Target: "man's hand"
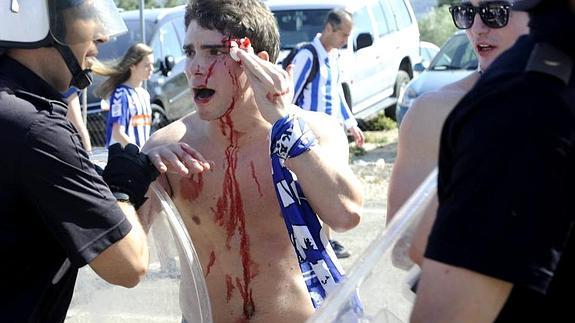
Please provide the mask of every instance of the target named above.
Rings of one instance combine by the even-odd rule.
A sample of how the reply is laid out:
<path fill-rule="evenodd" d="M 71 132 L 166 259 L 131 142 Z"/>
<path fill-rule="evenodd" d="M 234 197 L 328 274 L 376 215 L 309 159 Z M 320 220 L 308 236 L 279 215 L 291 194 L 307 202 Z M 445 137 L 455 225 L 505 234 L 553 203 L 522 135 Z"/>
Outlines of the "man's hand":
<path fill-rule="evenodd" d="M 365 137 L 361 129 L 357 126 L 354 126 L 349 129 L 349 130 L 351 134 L 354 138 L 355 143 L 357 147 L 362 147 L 365 142 Z"/>
<path fill-rule="evenodd" d="M 159 174 L 146 155 L 140 152 L 137 145 L 129 144 L 122 148 L 121 144 L 117 143 L 109 147 L 108 157 L 108 161 L 102 175 L 103 179 L 108 185 L 113 193 L 120 193 L 127 194 L 130 202 L 133 204 L 136 210 L 145 202 L 145 195 L 151 182 L 153 182 Z"/>
<path fill-rule="evenodd" d="M 230 50 L 230 54 L 238 57 L 247 76 L 254 93 L 257 105 L 263 117 L 272 125 L 281 118 L 287 115 L 290 108 L 293 95 L 293 90 L 291 73 L 292 67 L 288 67 L 288 71 L 283 70 L 282 68 L 266 60 L 267 55 L 264 51 L 256 55 L 249 51 L 239 49 L 233 46 Z"/>
<path fill-rule="evenodd" d="M 197 151 L 184 143 L 176 143 L 174 144 L 165 144 L 154 147 L 146 151 L 152 163 L 160 173 L 166 173 L 166 172 L 178 174 L 178 175 L 188 177 L 195 174 L 211 170 L 211 164 Z"/>

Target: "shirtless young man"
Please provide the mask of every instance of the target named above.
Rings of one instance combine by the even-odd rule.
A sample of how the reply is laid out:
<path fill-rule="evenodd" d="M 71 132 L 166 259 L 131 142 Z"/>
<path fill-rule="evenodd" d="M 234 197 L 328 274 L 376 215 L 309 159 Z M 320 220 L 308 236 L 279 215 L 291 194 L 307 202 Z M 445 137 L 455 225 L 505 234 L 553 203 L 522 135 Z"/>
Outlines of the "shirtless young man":
<path fill-rule="evenodd" d="M 200 258 L 209 292 L 214 322 L 303 322 L 313 313 L 314 309 L 283 219 L 272 181 L 270 154 L 270 131 L 275 122 L 291 113 L 306 121 L 319 143 L 301 155 L 286 160 L 285 164 L 297 177 L 307 200 L 324 223 L 339 232 L 356 227 L 363 199 L 359 183 L 348 166 L 348 150 L 347 141 L 336 120 L 322 113 L 306 112 L 291 104 L 293 87 L 289 74 L 274 64 L 279 51 L 279 37 L 274 16 L 259 0 L 198 0 L 190 2 L 186 10 L 186 32 L 184 49 L 187 55 L 186 73 L 197 111 L 155 133 L 142 150 L 149 151 L 154 148 L 149 157 L 157 163 L 160 154 L 166 161 L 166 166 L 181 167 L 180 174 L 164 173 L 160 180 L 182 215 Z M 229 41 L 248 36 L 255 53 L 230 48 Z M 157 148 L 162 144 L 172 145 L 171 152 Z M 239 63 L 233 60 L 229 51 L 240 59 Z M 329 254 L 335 259 L 332 251 L 326 246 Z"/>
<path fill-rule="evenodd" d="M 435 91 L 426 93 L 416 100 L 403 119 L 400 129 L 397 151 L 397 158 L 393 168 L 389 186 L 387 207 L 388 223 L 397 211 L 427 176 L 437 165 L 440 135 L 444 122 L 451 111 L 459 101 L 473 86 L 479 78 L 481 74 L 500 54 L 510 48 L 520 36 L 528 33 L 528 15 L 524 12 L 509 11 L 508 24 L 500 28 L 489 27 L 477 13 L 471 27 L 466 29 L 466 33 L 477 55 L 479 63 L 479 70 L 460 80 Z M 416 263 L 421 264 L 429 231 L 434 221 L 437 208 L 437 198 L 429 204 L 419 224 L 411 242 L 410 256 Z M 501 4 L 501 1 L 486 1 L 472 0 L 462 3 L 462 5 L 470 4 L 474 6 L 489 6 L 489 2 Z M 451 10 L 452 15 L 458 12 Z"/>

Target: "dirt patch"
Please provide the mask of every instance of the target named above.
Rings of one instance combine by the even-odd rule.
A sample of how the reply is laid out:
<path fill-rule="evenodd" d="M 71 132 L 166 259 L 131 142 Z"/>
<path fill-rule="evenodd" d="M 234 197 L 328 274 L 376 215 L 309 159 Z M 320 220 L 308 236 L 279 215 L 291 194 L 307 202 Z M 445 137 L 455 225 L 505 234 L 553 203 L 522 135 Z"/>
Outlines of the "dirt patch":
<path fill-rule="evenodd" d="M 387 189 L 391 173 L 391 169 L 396 158 L 397 142 L 398 132 L 395 128 L 394 130 L 382 131 L 375 134 L 370 134 L 370 137 L 376 137 L 379 143 L 366 143 L 364 147 L 365 154 L 358 156 L 351 157 L 351 168 L 363 184 L 365 201 L 366 204 L 386 205 L 387 195 Z"/>

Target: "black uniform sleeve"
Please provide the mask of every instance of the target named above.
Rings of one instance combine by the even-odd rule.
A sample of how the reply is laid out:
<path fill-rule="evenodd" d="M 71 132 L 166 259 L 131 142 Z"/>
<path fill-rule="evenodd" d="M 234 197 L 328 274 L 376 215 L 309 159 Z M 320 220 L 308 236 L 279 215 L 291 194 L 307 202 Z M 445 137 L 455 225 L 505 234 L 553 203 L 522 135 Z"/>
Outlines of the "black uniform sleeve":
<path fill-rule="evenodd" d="M 29 202 L 37 208 L 47 226 L 65 250 L 72 263 L 80 267 L 91 261 L 104 250 L 123 237 L 131 230 L 131 226 L 105 183 L 95 170 L 80 142 L 78 134 L 74 132 L 63 116 L 52 114 L 35 122 L 29 129 L 26 140 L 28 146 L 22 148 L 23 152 L 20 170 L 24 188 Z"/>
<path fill-rule="evenodd" d="M 430 236 L 426 257 L 440 262 L 467 269 L 543 292 L 547 289 L 568 238 L 574 212 L 572 190 L 574 184 L 573 171 L 574 120 L 565 102 L 550 94 L 543 103 L 531 94 L 545 91 L 540 88 L 532 91 L 522 82 L 513 86 L 500 88 L 495 95 L 487 95 L 474 102 L 473 98 L 466 97 L 461 103 L 473 107 L 448 119 L 442 137 L 440 156 L 439 208 L 437 218 Z"/>

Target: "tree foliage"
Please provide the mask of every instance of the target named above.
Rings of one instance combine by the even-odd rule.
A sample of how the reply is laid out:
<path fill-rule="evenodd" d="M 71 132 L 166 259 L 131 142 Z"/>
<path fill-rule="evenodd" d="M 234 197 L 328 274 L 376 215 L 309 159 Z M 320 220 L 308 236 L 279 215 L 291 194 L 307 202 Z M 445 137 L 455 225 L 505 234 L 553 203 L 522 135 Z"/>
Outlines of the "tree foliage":
<path fill-rule="evenodd" d="M 138 9 L 140 4 L 140 0 L 115 0 L 116 5 L 120 8 L 124 9 L 125 10 L 133 10 Z M 153 8 L 157 1 L 153 0 L 144 0 L 145 8 Z"/>
<path fill-rule="evenodd" d="M 185 4 L 187 0 L 144 0 L 144 5 L 146 9 L 152 8 L 156 8 L 171 7 L 178 5 Z M 117 6 L 125 10 L 132 10 L 139 9 L 140 0 L 114 0 Z"/>
<path fill-rule="evenodd" d="M 453 22 L 447 6 L 443 5 L 435 8 L 418 21 L 421 40 L 431 42 L 441 47 L 445 42 L 457 29 Z"/>
<path fill-rule="evenodd" d="M 173 7 L 179 5 L 185 4 L 188 2 L 185 0 L 165 0 L 164 3 L 164 7 Z"/>

